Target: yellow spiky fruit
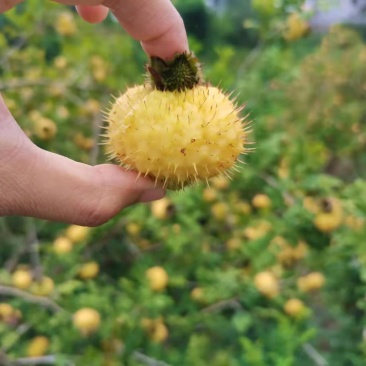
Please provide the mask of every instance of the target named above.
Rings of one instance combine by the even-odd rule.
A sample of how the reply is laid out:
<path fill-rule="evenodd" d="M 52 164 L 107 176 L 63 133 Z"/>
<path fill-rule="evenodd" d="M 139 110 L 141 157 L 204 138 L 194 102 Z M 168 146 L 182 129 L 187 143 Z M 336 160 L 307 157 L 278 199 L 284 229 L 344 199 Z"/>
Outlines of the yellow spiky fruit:
<path fill-rule="evenodd" d="M 116 100 L 107 116 L 107 125 L 106 142 L 110 156 L 120 162 L 122 166 L 137 171 L 141 174 L 152 177 L 157 182 L 170 189 L 180 189 L 195 182 L 206 181 L 212 177 L 217 176 L 234 167 L 240 156 L 244 151 L 244 144 L 246 135 L 243 120 L 239 115 L 240 110 L 230 98 L 219 89 L 197 82 L 191 82 L 189 78 L 189 87 L 185 86 L 184 82 L 172 85 L 167 81 L 155 82 L 155 85 L 148 83 L 130 88 Z M 168 76 L 173 79 L 181 77 L 177 70 L 178 75 Z M 199 72 L 195 70 L 191 72 L 195 75 Z M 158 83 L 166 83 L 162 86 Z"/>

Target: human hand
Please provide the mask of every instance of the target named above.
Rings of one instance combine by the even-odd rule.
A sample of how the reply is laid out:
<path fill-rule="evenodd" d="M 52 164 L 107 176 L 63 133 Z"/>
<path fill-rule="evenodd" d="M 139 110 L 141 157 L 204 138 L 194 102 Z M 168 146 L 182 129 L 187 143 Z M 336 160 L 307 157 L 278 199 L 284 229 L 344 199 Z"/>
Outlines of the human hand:
<path fill-rule="evenodd" d="M 89 22 L 94 23 L 100 22 L 107 16 L 109 8 L 111 10 L 121 25 L 132 37 L 141 42 L 142 46 L 147 54 L 165 59 L 172 58 L 178 52 L 180 53 L 188 50 L 188 42 L 183 21 L 179 14 L 172 4 L 170 0 L 67 0 L 54 0 L 58 3 L 72 5 L 76 5 L 78 11 L 82 18 Z M 0 14 L 6 11 L 25 0 L 4 0 L 0 2 Z"/>
<path fill-rule="evenodd" d="M 154 182 L 146 178 L 138 178 L 135 172 L 127 171 L 115 165 L 105 164 L 92 167 L 40 149 L 27 138 L 14 119 L 0 96 L 0 215 L 19 215 L 90 226 L 97 226 L 107 221 L 118 213 L 121 209 L 138 202 L 145 202 L 161 198 L 166 194 L 160 187 L 154 188 Z M 86 20 L 90 22 L 102 21 L 107 14 L 109 8 L 130 35 L 141 42 L 144 49 L 148 54 L 164 58 L 170 58 L 177 52 L 182 52 L 188 49 L 187 38 L 182 20 L 169 0 L 85 0 L 59 0 L 60 3 L 78 5 L 78 12 Z M 0 3 L 0 14 L 22 1 L 18 0 L 7 0 Z"/>

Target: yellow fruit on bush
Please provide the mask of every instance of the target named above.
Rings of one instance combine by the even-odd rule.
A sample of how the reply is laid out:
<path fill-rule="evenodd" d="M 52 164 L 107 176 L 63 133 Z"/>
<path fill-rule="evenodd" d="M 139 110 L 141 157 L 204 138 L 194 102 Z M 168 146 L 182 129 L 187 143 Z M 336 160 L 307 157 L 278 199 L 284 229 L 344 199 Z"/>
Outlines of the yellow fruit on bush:
<path fill-rule="evenodd" d="M 161 343 L 165 341 L 168 337 L 169 336 L 169 332 L 167 327 L 163 322 L 159 322 L 154 325 L 154 326 L 150 336 L 151 336 L 152 341 L 153 341 L 157 343 Z"/>
<path fill-rule="evenodd" d="M 344 221 L 346 226 L 356 231 L 361 230 L 365 225 L 365 220 L 359 217 L 348 215 L 345 219 Z"/>
<path fill-rule="evenodd" d="M 290 171 L 289 167 L 290 163 L 289 164 L 289 159 L 285 157 L 286 158 L 281 159 L 277 172 L 279 178 L 283 179 L 287 179 L 289 176 Z"/>
<path fill-rule="evenodd" d="M 154 319 L 146 318 L 142 318 L 140 322 L 141 326 L 148 334 L 151 340 L 155 342 L 160 343 L 164 342 L 167 338 L 169 334 L 168 329 L 164 323 L 163 318 L 159 317 Z"/>
<path fill-rule="evenodd" d="M 141 318 L 140 323 L 142 328 L 146 330 L 150 329 L 152 327 L 156 320 L 154 319 L 147 318 L 143 317 L 145 318 Z"/>
<path fill-rule="evenodd" d="M 278 281 L 276 277 L 273 273 L 268 271 L 264 271 L 257 274 L 254 278 L 254 284 L 258 291 L 265 296 L 269 298 L 273 298 L 279 294 L 279 285 Z"/>
<path fill-rule="evenodd" d="M 160 219 L 164 219 L 168 218 L 169 214 L 169 207 L 171 207 L 172 203 L 170 199 L 167 197 L 162 198 L 162 199 L 152 202 L 151 207 L 152 215 L 156 218 Z"/>
<path fill-rule="evenodd" d="M 32 282 L 32 274 L 29 272 L 31 271 L 19 269 L 12 274 L 12 285 L 20 289 L 28 289 L 30 286 Z"/>
<path fill-rule="evenodd" d="M 131 222 L 126 225 L 126 230 L 130 235 L 135 236 L 139 234 L 141 230 L 141 226 L 139 224 L 132 222 Z"/>
<path fill-rule="evenodd" d="M 148 269 L 145 274 L 150 286 L 152 290 L 157 292 L 162 291 L 167 287 L 169 280 L 168 274 L 167 273 L 164 268 L 157 266 Z"/>
<path fill-rule="evenodd" d="M 215 201 L 217 198 L 218 194 L 216 189 L 214 188 L 205 188 L 203 191 L 203 197 L 204 201 L 209 202 Z"/>
<path fill-rule="evenodd" d="M 177 235 L 181 233 L 181 225 L 177 224 L 173 224 L 172 227 L 172 229 L 173 233 L 177 234 Z"/>
<path fill-rule="evenodd" d="M 73 324 L 78 331 L 83 335 L 89 335 L 97 331 L 99 327 L 101 322 L 101 318 L 99 313 L 95 309 L 89 308 L 82 308 L 76 312 L 73 316 Z"/>
<path fill-rule="evenodd" d="M 53 97 L 59 97 L 63 96 L 66 91 L 66 87 L 63 85 L 51 84 L 48 90 L 49 90 L 50 95 Z"/>
<path fill-rule="evenodd" d="M 244 201 L 240 201 L 235 204 L 235 211 L 240 214 L 247 215 L 249 215 L 251 212 L 251 207 L 249 203 Z"/>
<path fill-rule="evenodd" d="M 97 100 L 93 99 L 88 99 L 85 104 L 81 106 L 81 110 L 82 114 L 89 115 L 91 115 L 99 113 L 100 108 L 100 104 Z"/>
<path fill-rule="evenodd" d="M 295 298 L 290 298 L 284 305 L 284 309 L 285 313 L 292 317 L 300 317 L 303 315 L 306 308 L 303 302 L 299 299 Z"/>
<path fill-rule="evenodd" d="M 57 132 L 57 127 L 55 123 L 55 122 L 48 118 L 43 117 L 39 117 L 41 118 L 36 119 L 33 124 L 33 132 L 36 137 L 42 140 L 47 141 L 53 139 Z"/>
<path fill-rule="evenodd" d="M 105 353 L 110 354 L 120 354 L 123 352 L 124 344 L 122 340 L 117 338 L 110 338 L 108 339 L 107 339 L 102 342 L 102 348 Z M 118 363 L 117 366 L 120 366 Z"/>
<path fill-rule="evenodd" d="M 225 220 L 225 219 L 229 213 L 229 206 L 224 202 L 218 202 L 211 206 L 211 212 L 213 216 L 216 220 L 221 221 Z"/>
<path fill-rule="evenodd" d="M 230 98 L 217 88 L 203 84 L 197 59 L 190 54 L 184 53 L 176 56 L 173 61 L 165 61 L 152 56 L 149 69 L 152 79 L 151 83 L 131 88 L 116 100 L 107 116 L 108 123 L 106 136 L 111 158 L 117 159 L 125 168 L 137 171 L 143 175 L 152 177 L 158 183 L 170 189 L 179 189 L 196 182 L 206 181 L 210 178 L 221 174 L 235 165 L 244 149 L 244 141 L 246 134 L 239 111 Z"/>
<path fill-rule="evenodd" d="M 324 286 L 325 282 L 325 278 L 323 274 L 319 272 L 312 272 L 305 276 L 298 278 L 297 283 L 299 290 L 306 292 L 315 291 L 320 289 Z"/>
<path fill-rule="evenodd" d="M 270 222 L 264 220 L 255 224 L 255 226 L 251 226 L 247 227 L 243 230 L 243 234 L 245 238 L 252 240 L 255 240 L 260 238 L 266 235 L 272 228 L 272 226 Z"/>
<path fill-rule="evenodd" d="M 43 336 L 37 336 L 32 339 L 28 345 L 26 353 L 28 357 L 37 357 L 45 355 L 50 345 L 50 342 L 48 338 Z"/>
<path fill-rule="evenodd" d="M 296 13 L 293 13 L 288 16 L 286 23 L 286 28 L 283 34 L 284 39 L 290 42 L 295 41 L 303 37 L 309 33 L 310 29 L 310 27 L 307 21 L 302 18 L 300 14 Z"/>
<path fill-rule="evenodd" d="M 15 310 L 10 304 L 4 303 L 0 303 L 0 319 L 1 321 L 5 321 L 11 317 Z"/>
<path fill-rule="evenodd" d="M 228 188 L 230 184 L 230 179 L 226 176 L 222 175 L 220 176 L 214 177 L 211 181 L 212 186 L 217 189 L 220 190 L 224 190 Z"/>
<path fill-rule="evenodd" d="M 70 113 L 68 109 L 64 106 L 59 106 L 56 111 L 58 116 L 63 119 L 67 119 L 70 115 Z"/>
<path fill-rule="evenodd" d="M 235 237 L 228 239 L 225 244 L 225 246 L 228 250 L 233 251 L 238 250 L 242 245 L 242 239 Z"/>
<path fill-rule="evenodd" d="M 20 319 L 22 318 L 22 314 L 18 309 L 14 309 L 10 304 L 4 303 L 0 303 L 0 322 L 13 326 L 18 324 Z"/>
<path fill-rule="evenodd" d="M 75 34 L 77 30 L 73 15 L 69 12 L 64 11 L 58 15 L 58 17 L 56 20 L 55 26 L 56 30 L 60 35 L 65 36 L 71 36 Z"/>
<path fill-rule="evenodd" d="M 30 292 L 38 296 L 48 296 L 53 292 L 54 288 L 54 282 L 51 277 L 43 276 L 40 281 L 32 283 L 31 287 L 30 288 Z"/>
<path fill-rule="evenodd" d="M 65 234 L 66 237 L 71 240 L 72 243 L 77 243 L 85 241 L 88 237 L 90 233 L 90 228 L 88 227 L 81 226 L 75 225 L 71 225 L 66 229 Z"/>
<path fill-rule="evenodd" d="M 94 278 L 98 275 L 99 271 L 99 264 L 95 262 L 90 262 L 83 264 L 80 269 L 78 274 L 80 278 L 85 279 L 90 279 Z"/>
<path fill-rule="evenodd" d="M 302 259 L 306 256 L 308 249 L 306 242 L 300 241 L 298 242 L 297 246 L 293 246 L 288 243 L 284 238 L 280 236 L 275 236 L 277 237 L 273 238 L 270 244 L 270 248 L 276 255 L 280 263 L 286 266 L 290 266 L 294 264 L 298 261 Z"/>
<path fill-rule="evenodd" d="M 320 231 L 325 232 L 330 232 L 336 229 L 341 225 L 342 221 L 342 217 L 337 216 L 337 215 L 325 213 L 319 213 L 314 219 L 314 224 Z"/>
<path fill-rule="evenodd" d="M 320 209 L 315 198 L 308 196 L 303 198 L 303 205 L 305 209 L 311 213 L 315 214 L 319 212 Z"/>
<path fill-rule="evenodd" d="M 343 220 L 343 211 L 341 203 L 338 199 L 334 198 L 329 198 L 321 200 L 320 205 L 320 212 L 317 213 L 314 219 L 314 224 L 320 231 L 325 232 L 330 232 L 338 228 L 342 224 Z"/>
<path fill-rule="evenodd" d="M 252 202 L 253 207 L 260 209 L 266 209 L 270 207 L 271 205 L 271 200 L 267 195 L 263 194 L 258 194 L 253 197 Z"/>
<path fill-rule="evenodd" d="M 53 251 L 58 254 L 64 254 L 68 253 L 72 251 L 72 243 L 70 239 L 66 237 L 62 236 L 57 238 L 56 239 L 53 243 Z"/>
<path fill-rule="evenodd" d="M 89 137 L 84 136 L 82 133 L 76 133 L 73 140 L 76 146 L 77 146 L 81 149 L 86 150 L 84 151 L 89 151 L 94 147 L 95 143 L 94 139 Z"/>
<path fill-rule="evenodd" d="M 54 64 L 57 69 L 65 69 L 68 63 L 67 59 L 64 56 L 60 55 L 61 56 L 57 56 L 54 60 Z"/>
<path fill-rule="evenodd" d="M 107 76 L 107 73 L 108 65 L 104 59 L 99 56 L 94 56 L 91 58 L 92 74 L 95 80 L 100 82 L 105 80 Z"/>
<path fill-rule="evenodd" d="M 201 287 L 197 287 L 193 289 L 192 288 L 190 295 L 190 296 L 193 301 L 201 303 L 204 302 L 204 292 L 202 288 Z"/>

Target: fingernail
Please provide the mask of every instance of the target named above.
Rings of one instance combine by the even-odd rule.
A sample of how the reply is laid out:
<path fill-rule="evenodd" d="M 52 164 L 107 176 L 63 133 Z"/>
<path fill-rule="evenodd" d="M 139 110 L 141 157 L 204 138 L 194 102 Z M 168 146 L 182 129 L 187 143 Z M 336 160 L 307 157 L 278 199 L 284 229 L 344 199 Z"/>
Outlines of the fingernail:
<path fill-rule="evenodd" d="M 140 197 L 139 200 L 140 203 L 144 202 L 148 202 L 156 200 L 158 200 L 164 197 L 166 192 L 162 189 L 158 188 L 157 189 L 153 189 L 145 191 Z"/>

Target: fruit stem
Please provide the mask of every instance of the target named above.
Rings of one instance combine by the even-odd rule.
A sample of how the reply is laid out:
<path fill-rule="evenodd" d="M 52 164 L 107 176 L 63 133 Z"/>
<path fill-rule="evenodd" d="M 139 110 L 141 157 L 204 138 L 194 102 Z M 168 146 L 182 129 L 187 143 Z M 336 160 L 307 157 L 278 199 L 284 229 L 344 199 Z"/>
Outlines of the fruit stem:
<path fill-rule="evenodd" d="M 191 52 L 185 52 L 180 54 L 176 54 L 172 60 L 165 60 L 154 56 L 150 57 L 150 62 L 147 66 L 149 81 L 153 87 L 161 91 L 183 91 L 187 89 L 191 89 L 198 85 L 203 83 L 203 79 L 201 65 L 197 57 Z"/>

